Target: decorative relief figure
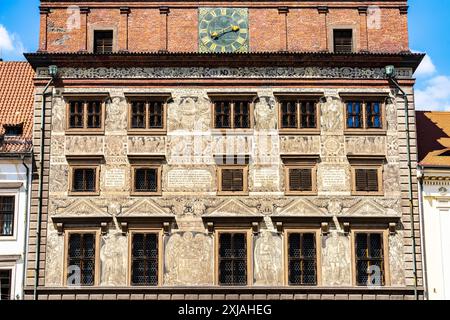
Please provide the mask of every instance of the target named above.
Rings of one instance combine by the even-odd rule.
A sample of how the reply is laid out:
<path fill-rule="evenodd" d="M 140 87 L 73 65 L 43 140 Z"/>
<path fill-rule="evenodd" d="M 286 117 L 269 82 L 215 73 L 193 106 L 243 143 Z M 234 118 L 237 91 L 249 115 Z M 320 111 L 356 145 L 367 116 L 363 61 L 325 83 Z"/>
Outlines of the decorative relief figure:
<path fill-rule="evenodd" d="M 206 131 L 210 129 L 211 117 L 211 101 L 207 96 L 200 94 L 198 95 L 187 95 L 177 96 L 172 100 L 170 102 L 168 106 L 168 127 L 170 131 L 181 130 L 194 131 Z"/>
<path fill-rule="evenodd" d="M 69 169 L 67 165 L 52 165 L 50 168 L 49 178 L 51 182 L 49 185 L 49 191 L 52 192 L 67 192 L 68 188 L 68 181 Z"/>
<path fill-rule="evenodd" d="M 277 121 L 276 102 L 274 96 L 260 96 L 257 100 L 255 106 L 255 130 L 273 130 L 277 129 Z"/>
<path fill-rule="evenodd" d="M 128 110 L 127 102 L 124 96 L 116 95 L 110 98 L 110 102 L 106 106 L 106 117 L 105 126 L 107 131 L 110 132 L 125 131 L 127 128 L 127 108 Z"/>
<path fill-rule="evenodd" d="M 397 230 L 396 235 L 389 235 L 389 263 L 390 271 L 391 285 L 400 287 L 405 285 L 404 257 L 403 231 Z"/>
<path fill-rule="evenodd" d="M 66 154 L 91 154 L 89 155 L 96 154 L 103 154 L 104 152 L 103 145 L 104 147 L 104 138 L 100 136 L 66 136 Z"/>
<path fill-rule="evenodd" d="M 343 130 L 343 109 L 340 98 L 336 96 L 327 96 L 321 99 L 321 122 L 322 130 L 326 133 L 334 133 L 339 132 Z"/>
<path fill-rule="evenodd" d="M 388 164 L 384 166 L 383 179 L 383 184 L 385 196 L 389 197 L 396 196 L 400 195 L 401 191 L 400 180 L 400 168 L 398 164 Z"/>
<path fill-rule="evenodd" d="M 342 286 L 351 285 L 351 260 L 350 241 L 347 236 L 339 234 L 337 230 L 332 230 L 329 235 L 325 239 L 325 245 L 322 246 L 322 284 L 325 286 Z"/>
<path fill-rule="evenodd" d="M 59 133 L 63 133 L 65 130 L 66 108 L 66 104 L 65 100 L 61 97 L 55 97 L 53 101 L 52 112 L 52 134 Z"/>
<path fill-rule="evenodd" d="M 398 137 L 395 135 L 388 135 L 387 138 L 387 156 L 390 157 L 397 157 L 399 156 L 398 143 Z"/>
<path fill-rule="evenodd" d="M 176 233 L 171 235 L 166 243 L 165 250 L 165 265 L 164 284 L 169 286 L 190 285 L 213 285 L 213 242 L 212 237 L 202 233 L 188 232 L 183 233 Z"/>
<path fill-rule="evenodd" d="M 166 141 L 165 137 L 156 137 L 136 136 L 128 137 L 128 144 L 127 142 L 128 150 L 128 154 L 139 154 L 146 153 L 165 154 L 166 146 Z"/>
<path fill-rule="evenodd" d="M 345 144 L 344 137 L 342 136 L 322 136 L 321 139 L 321 154 L 325 160 L 328 160 L 333 162 L 337 161 L 336 157 L 345 157 Z M 332 158 L 330 159 L 327 158 Z"/>
<path fill-rule="evenodd" d="M 378 154 L 386 154 L 386 141 L 385 137 L 381 136 L 367 137 L 361 136 L 356 137 L 347 137 L 346 142 L 347 154 L 365 154 L 369 155 Z"/>
<path fill-rule="evenodd" d="M 108 156 L 118 157 L 119 156 L 126 156 L 126 141 L 127 141 L 125 136 L 106 136 L 105 139 L 105 155 Z"/>
<path fill-rule="evenodd" d="M 127 281 L 126 277 L 127 273 L 127 257 L 126 253 L 128 249 L 128 242 L 126 236 L 123 236 L 122 231 L 118 228 L 109 231 L 107 235 L 102 236 L 100 253 L 101 267 L 101 286 L 127 286 Z"/>
<path fill-rule="evenodd" d="M 173 135 L 168 137 L 168 151 L 167 160 L 169 164 L 210 164 L 214 163 L 211 148 L 211 137 L 203 135 Z"/>
<path fill-rule="evenodd" d="M 53 135 L 51 139 L 51 157 L 59 157 L 64 156 L 65 150 L 65 137 L 63 136 L 57 136 Z"/>
<path fill-rule="evenodd" d="M 283 284 L 282 251 L 282 240 L 280 236 L 265 229 L 255 240 L 254 259 L 254 285 L 271 286 L 278 286 Z"/>
<path fill-rule="evenodd" d="M 60 287 L 62 284 L 64 260 L 64 236 L 59 236 L 57 231 L 54 227 L 53 223 L 48 223 L 48 228 L 46 240 L 46 247 L 47 251 L 46 255 L 45 280 L 45 285 L 52 287 Z"/>
<path fill-rule="evenodd" d="M 397 108 L 395 104 L 395 98 L 389 98 L 391 99 L 387 99 L 386 111 L 386 115 L 387 127 L 388 131 L 397 131 L 398 124 L 397 117 Z"/>
<path fill-rule="evenodd" d="M 292 153 L 297 154 L 319 154 L 320 150 L 320 136 L 312 136 L 308 137 L 302 136 L 281 136 L 280 139 L 281 149 L 281 153 L 286 154 Z"/>

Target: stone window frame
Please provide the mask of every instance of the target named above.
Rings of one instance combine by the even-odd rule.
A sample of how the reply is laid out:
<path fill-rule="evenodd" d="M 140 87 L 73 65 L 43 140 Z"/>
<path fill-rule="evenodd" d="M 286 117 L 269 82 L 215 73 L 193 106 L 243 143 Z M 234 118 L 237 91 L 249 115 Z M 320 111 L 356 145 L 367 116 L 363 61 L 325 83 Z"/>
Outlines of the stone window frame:
<path fill-rule="evenodd" d="M 100 181 L 101 163 L 94 163 L 86 161 L 83 161 L 75 163 L 69 164 L 69 187 L 68 196 L 100 196 Z M 78 191 L 73 190 L 73 182 L 75 169 L 94 169 L 96 174 L 95 179 L 95 191 L 90 192 Z"/>
<path fill-rule="evenodd" d="M 322 285 L 322 261 L 321 256 L 322 252 L 321 248 L 322 234 L 320 228 L 316 228 L 312 227 L 308 228 L 306 227 L 302 227 L 296 228 L 292 227 L 290 228 L 286 228 L 283 230 L 284 236 L 284 270 L 284 281 L 287 286 L 294 287 L 300 287 L 311 286 L 318 287 Z M 311 233 L 315 234 L 316 254 L 316 285 L 297 285 L 289 283 L 289 233 Z"/>
<path fill-rule="evenodd" d="M 381 287 L 387 287 L 391 286 L 390 263 L 389 259 L 390 255 L 389 248 L 389 228 L 383 228 L 380 226 L 369 227 L 365 226 L 366 227 L 353 227 L 350 231 L 350 240 L 352 271 L 352 286 L 357 287 L 364 287 L 357 284 L 356 261 L 356 252 L 355 235 L 358 233 L 377 233 L 382 235 L 383 243 L 383 251 L 384 273 L 384 283 Z"/>
<path fill-rule="evenodd" d="M 352 30 L 352 53 L 358 52 L 358 48 L 360 48 L 359 38 L 360 30 L 359 24 L 335 24 L 337 25 L 332 25 L 328 27 L 328 51 L 334 53 L 335 53 L 334 48 L 334 31 L 337 30 Z"/>
<path fill-rule="evenodd" d="M 211 125 L 213 133 L 225 133 L 229 134 L 230 132 L 243 133 L 249 133 L 253 132 L 255 126 L 254 125 L 255 118 L 254 116 L 255 104 L 255 100 L 257 97 L 257 93 L 231 93 L 227 94 L 213 93 L 208 93 L 208 95 L 211 100 L 211 117 L 212 115 Z M 249 128 L 234 128 L 234 107 L 230 105 L 231 112 L 230 116 L 232 124 L 230 128 L 217 128 L 215 118 L 215 102 L 218 101 L 228 101 L 232 102 L 238 100 L 243 101 L 247 100 L 249 103 Z"/>
<path fill-rule="evenodd" d="M 351 194 L 358 196 L 384 196 L 383 178 L 384 166 L 384 161 L 380 159 L 367 159 L 363 160 L 350 160 L 351 168 Z M 356 169 L 366 169 L 371 170 L 376 169 L 378 174 L 378 191 L 369 192 L 367 191 L 356 191 Z"/>
<path fill-rule="evenodd" d="M 93 53 L 94 53 L 95 45 L 94 40 L 95 42 L 95 32 L 98 31 L 112 31 L 113 33 L 113 47 L 112 52 L 118 52 L 118 28 L 117 26 L 109 25 L 89 25 L 88 28 L 89 29 L 88 36 L 88 52 Z"/>
<path fill-rule="evenodd" d="M 158 285 L 150 287 L 159 287 L 163 286 L 164 270 L 164 256 L 163 252 L 164 246 L 163 242 L 164 240 L 164 230 L 161 228 L 156 228 L 158 227 L 151 228 L 143 226 L 128 228 L 128 257 L 127 268 L 128 272 L 127 281 L 127 285 L 131 287 L 143 287 L 140 285 L 132 285 L 132 247 L 133 235 L 137 233 L 142 234 L 154 234 L 158 235 Z"/>
<path fill-rule="evenodd" d="M 313 195 L 317 195 L 318 193 L 317 175 L 319 159 L 319 156 L 313 155 L 282 155 L 283 168 L 284 174 L 284 181 L 285 195 L 301 196 L 304 195 L 308 196 Z M 290 191 L 289 180 L 290 169 L 311 169 L 312 185 L 312 191 Z"/>
<path fill-rule="evenodd" d="M 136 163 L 132 163 L 130 167 L 131 175 L 131 190 L 130 194 L 134 196 L 161 196 L 162 194 L 162 164 L 152 164 Z M 143 191 L 145 192 L 137 191 L 135 189 L 135 180 L 136 170 L 138 169 L 156 169 L 157 171 L 157 189 L 155 192 L 151 192 Z"/>
<path fill-rule="evenodd" d="M 5 241 L 12 241 L 17 240 L 19 223 L 18 224 L 19 214 L 19 195 L 20 197 L 19 190 L 10 189 L 12 190 L 4 189 L 0 189 L 0 196 L 3 197 L 14 197 L 14 209 L 13 218 L 12 235 L 0 235 L 0 242 Z"/>
<path fill-rule="evenodd" d="M 252 261 L 253 261 L 253 249 L 254 235 L 251 228 L 243 228 L 223 227 L 219 227 L 214 229 L 214 256 L 215 254 L 214 263 L 214 285 L 221 287 L 232 287 L 228 285 L 221 285 L 219 282 L 219 235 L 222 233 L 240 233 L 246 235 L 247 255 L 247 264 L 246 262 L 247 270 L 247 283 L 244 287 L 251 287 L 253 284 L 254 277 L 253 275 L 254 269 Z"/>
<path fill-rule="evenodd" d="M 101 228 L 96 227 L 76 228 L 77 227 L 70 228 L 68 227 L 64 229 L 64 265 L 63 269 L 62 282 L 64 287 L 72 287 L 67 284 L 68 257 L 69 243 L 69 238 L 70 234 L 94 234 L 95 238 L 95 258 L 94 284 L 88 286 L 80 285 L 83 287 L 92 288 L 100 285 L 100 272 L 101 268 L 100 263 L 100 244 Z"/>
<path fill-rule="evenodd" d="M 343 108 L 344 128 L 344 135 L 386 135 L 387 129 L 387 119 L 386 115 L 387 105 L 387 96 L 382 94 L 341 94 Z M 357 101 L 361 102 L 362 114 L 362 118 L 363 128 L 349 128 L 347 125 L 347 103 L 351 101 Z M 381 128 L 367 128 L 366 117 L 366 110 L 367 102 L 380 102 L 381 114 Z"/>
<path fill-rule="evenodd" d="M 240 164 L 226 164 L 224 165 L 217 165 L 217 170 L 216 168 L 217 176 L 217 195 L 220 196 L 245 196 L 249 194 L 248 178 L 249 172 L 249 165 L 247 164 L 242 165 Z M 222 191 L 222 170 L 226 170 L 227 169 L 239 169 L 243 170 L 243 190 L 241 191 Z"/>
<path fill-rule="evenodd" d="M 167 133 L 168 104 L 169 99 L 171 98 L 171 94 L 130 94 L 126 93 L 125 95 L 127 100 L 127 133 L 130 135 L 166 135 Z M 132 116 L 132 101 L 143 101 L 147 102 L 156 100 L 163 102 L 163 111 L 162 128 L 148 128 L 148 106 L 146 102 L 146 112 L 145 110 L 146 118 L 146 128 L 141 129 L 137 128 L 132 128 L 131 124 Z"/>
<path fill-rule="evenodd" d="M 104 134 L 105 130 L 106 112 L 106 102 L 108 98 L 105 94 L 86 94 L 88 95 L 82 94 L 78 95 L 65 95 L 64 98 L 66 102 L 66 116 L 65 131 L 66 135 L 83 135 L 87 134 L 92 135 L 100 135 Z M 87 120 L 87 114 L 84 115 L 84 128 L 70 128 L 70 101 L 83 101 L 84 109 L 85 114 L 86 112 L 86 102 L 89 101 L 96 101 L 94 100 L 102 101 L 101 110 L 101 128 L 88 128 L 86 124 Z"/>
<path fill-rule="evenodd" d="M 316 135 L 320 134 L 321 130 L 321 120 L 320 99 L 323 94 L 311 93 L 274 93 L 276 100 L 276 104 L 278 116 L 278 130 L 279 134 L 286 135 L 294 135 L 299 134 Z M 300 118 L 299 101 L 315 101 L 316 124 L 316 128 L 301 128 L 300 123 Z M 282 123 L 282 119 L 281 102 L 288 100 L 296 100 L 297 128 L 283 128 Z"/>

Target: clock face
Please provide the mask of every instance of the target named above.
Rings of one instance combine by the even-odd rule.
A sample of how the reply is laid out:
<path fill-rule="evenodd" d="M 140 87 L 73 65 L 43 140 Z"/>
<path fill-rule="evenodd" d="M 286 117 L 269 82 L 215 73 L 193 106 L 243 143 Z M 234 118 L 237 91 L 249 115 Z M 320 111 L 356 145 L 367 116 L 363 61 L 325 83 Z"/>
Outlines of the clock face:
<path fill-rule="evenodd" d="M 199 8 L 199 48 L 200 52 L 214 52 L 218 53 L 225 52 L 247 52 L 249 47 L 248 10 L 243 8 Z"/>

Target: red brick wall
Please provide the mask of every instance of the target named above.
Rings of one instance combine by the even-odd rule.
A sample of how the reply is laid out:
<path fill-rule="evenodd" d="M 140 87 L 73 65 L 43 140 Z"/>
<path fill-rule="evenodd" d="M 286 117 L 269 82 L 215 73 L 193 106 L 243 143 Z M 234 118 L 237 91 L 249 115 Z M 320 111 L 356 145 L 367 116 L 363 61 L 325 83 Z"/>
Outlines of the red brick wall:
<path fill-rule="evenodd" d="M 286 50 L 286 29 L 287 35 L 288 49 L 298 51 L 317 51 L 332 47 L 331 31 L 334 26 L 354 26 L 357 51 L 362 50 L 396 52 L 408 49 L 407 14 L 401 13 L 400 8 L 406 5 L 406 1 L 394 0 L 389 5 L 381 7 L 381 24 L 379 28 L 366 28 L 366 15 L 357 9 L 362 5 L 368 6 L 372 1 L 360 1 L 337 3 L 329 7 L 327 13 L 319 13 L 318 6 L 324 4 L 318 0 L 317 5 L 286 2 L 289 11 L 285 20 L 285 15 L 277 9 L 285 4 L 279 2 L 255 3 L 243 3 L 242 6 L 249 7 L 250 51 L 271 51 Z M 163 5 L 169 4 L 169 11 L 166 28 L 166 16 L 155 3 L 150 3 L 153 7 L 142 5 L 130 6 L 128 15 L 120 10 L 120 4 L 111 7 L 112 1 L 90 8 L 88 15 L 88 28 L 83 27 L 83 13 L 80 27 L 69 31 L 67 27 L 68 14 L 66 8 L 52 8 L 58 3 L 42 1 L 43 7 L 51 9 L 49 13 L 41 12 L 41 23 L 48 25 L 40 27 L 40 49 L 56 52 L 86 50 L 92 49 L 92 29 L 96 27 L 103 28 L 108 27 L 116 31 L 116 50 L 123 50 L 127 43 L 129 51 L 155 51 L 159 50 L 180 51 L 198 51 L 198 2 L 191 4 L 186 3 L 170 9 L 170 1 Z M 225 2 L 216 6 L 228 6 Z"/>

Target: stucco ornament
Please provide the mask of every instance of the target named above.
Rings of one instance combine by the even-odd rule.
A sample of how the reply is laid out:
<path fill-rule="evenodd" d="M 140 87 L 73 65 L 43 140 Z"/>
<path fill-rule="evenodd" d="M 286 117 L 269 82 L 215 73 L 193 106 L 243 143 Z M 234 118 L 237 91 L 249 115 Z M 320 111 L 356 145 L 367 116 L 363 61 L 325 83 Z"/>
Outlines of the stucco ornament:
<path fill-rule="evenodd" d="M 389 261 L 391 281 L 391 286 L 405 286 L 404 254 L 403 231 L 399 230 L 393 235 L 389 235 Z"/>
<path fill-rule="evenodd" d="M 280 139 L 280 145 L 281 153 L 304 154 L 319 154 L 320 148 L 320 137 L 316 136 L 311 137 L 297 136 L 281 136 Z"/>
<path fill-rule="evenodd" d="M 386 196 L 397 196 L 401 193 L 400 180 L 400 176 L 399 174 L 400 170 L 399 165 L 395 164 L 389 164 L 385 166 L 383 174 L 384 191 Z"/>
<path fill-rule="evenodd" d="M 126 279 L 127 269 L 127 255 L 123 253 L 128 251 L 127 244 L 127 238 L 122 233 L 120 229 L 116 228 L 114 230 L 110 230 L 106 235 L 102 236 L 102 246 L 100 250 L 101 270 L 101 286 L 125 286 L 127 283 Z"/>
<path fill-rule="evenodd" d="M 107 104 L 106 121 L 106 129 L 109 131 L 122 131 L 126 130 L 127 126 L 127 102 L 124 96 L 115 95 L 111 97 L 109 103 Z"/>
<path fill-rule="evenodd" d="M 380 154 L 384 155 L 386 152 L 386 138 L 382 136 L 372 137 L 359 136 L 357 137 L 347 137 L 346 142 L 347 154 L 358 154 L 371 155 L 376 154 L 380 155 Z"/>
<path fill-rule="evenodd" d="M 63 268 L 64 264 L 63 260 L 64 254 L 64 237 L 59 235 L 53 224 L 49 222 L 48 227 L 46 242 L 47 247 L 45 275 L 45 286 L 54 287 L 63 285 L 62 284 Z"/>
<path fill-rule="evenodd" d="M 321 122 L 322 130 L 326 132 L 335 132 L 343 130 L 343 109 L 339 97 L 335 96 L 328 96 L 321 99 Z"/>
<path fill-rule="evenodd" d="M 322 255 L 322 281 L 324 286 L 343 286 L 351 284 L 351 262 L 350 242 L 347 236 L 340 234 L 337 230 L 333 230 L 325 239 L 325 246 L 323 246 Z"/>
<path fill-rule="evenodd" d="M 277 129 L 277 123 L 276 102 L 274 96 L 260 96 L 256 103 L 255 108 L 255 130 L 268 130 Z"/>
<path fill-rule="evenodd" d="M 169 130 L 172 131 L 176 130 L 199 131 L 205 131 L 210 129 L 210 101 L 208 97 L 200 94 L 198 95 L 191 94 L 193 95 L 183 95 L 174 97 L 168 104 L 169 120 Z"/>
<path fill-rule="evenodd" d="M 213 242 L 211 237 L 202 233 L 188 232 L 172 234 L 167 241 L 165 249 L 165 270 L 164 281 L 165 285 L 213 285 Z"/>
<path fill-rule="evenodd" d="M 264 230 L 259 237 L 257 237 L 255 241 L 254 258 L 254 285 L 262 285 L 275 286 L 282 285 L 283 281 L 282 256 L 282 240 L 280 236 L 267 230 Z"/>
<path fill-rule="evenodd" d="M 147 153 L 164 154 L 166 147 L 166 142 L 165 137 L 153 137 L 135 136 L 131 136 L 133 137 L 128 137 L 128 141 L 127 145 L 129 154 L 140 154 Z"/>
<path fill-rule="evenodd" d="M 52 114 L 52 133 L 60 133 L 64 132 L 65 128 L 66 107 L 66 103 L 62 97 L 56 97 L 53 99 Z"/>
<path fill-rule="evenodd" d="M 75 155 L 80 154 L 104 154 L 104 137 L 90 136 L 66 136 L 66 154 L 71 154 Z"/>

